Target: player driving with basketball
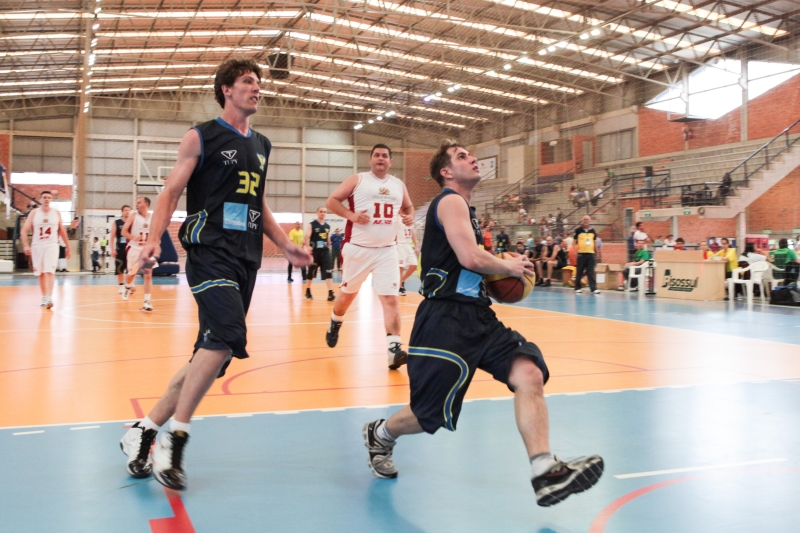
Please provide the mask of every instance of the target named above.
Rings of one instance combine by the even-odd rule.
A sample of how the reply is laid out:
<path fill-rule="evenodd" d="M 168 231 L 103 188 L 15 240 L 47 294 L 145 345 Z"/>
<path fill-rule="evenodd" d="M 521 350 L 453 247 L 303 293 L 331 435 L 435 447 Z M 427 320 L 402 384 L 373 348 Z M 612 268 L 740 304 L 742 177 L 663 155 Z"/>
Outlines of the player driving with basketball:
<path fill-rule="evenodd" d="M 503 274 L 521 279 L 533 267 L 525 256 L 502 260 L 484 252 L 480 247 L 482 236 L 474 208 L 469 205 L 473 190 L 481 179 L 476 158 L 455 141 L 445 141 L 431 160 L 431 175 L 444 189 L 432 202 L 428 210 L 420 260 L 423 300 L 417 311 L 410 341 L 408 364 L 411 401 L 388 419 L 371 422 L 364 426 L 363 435 L 369 454 L 369 466 L 377 477 L 394 478 L 398 474 L 392 456 L 397 437 L 424 432 L 432 434 L 442 427 L 454 432 L 464 397 L 476 369 L 480 368 L 507 385 L 514 394 L 515 417 L 530 460 L 532 483 L 539 506 L 551 506 L 578 492 L 588 489 L 599 480 L 604 467 L 602 458 L 596 455 L 565 462 L 553 456 L 550 450 L 548 413 L 543 391 L 549 372 L 540 349 L 517 332 L 504 326 L 491 309 L 483 275 Z"/>

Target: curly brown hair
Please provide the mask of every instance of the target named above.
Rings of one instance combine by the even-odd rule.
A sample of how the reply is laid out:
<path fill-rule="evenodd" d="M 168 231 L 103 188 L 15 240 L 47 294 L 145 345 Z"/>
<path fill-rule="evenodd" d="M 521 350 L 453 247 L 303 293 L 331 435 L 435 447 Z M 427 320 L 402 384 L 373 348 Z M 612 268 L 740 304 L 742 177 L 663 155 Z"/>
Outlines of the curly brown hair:
<path fill-rule="evenodd" d="M 225 105 L 225 97 L 222 90 L 223 86 L 232 86 L 238 77 L 246 73 L 251 72 L 257 76 L 260 82 L 262 78 L 262 69 L 254 59 L 242 58 L 230 59 L 223 62 L 218 68 L 215 76 L 214 85 L 215 99 L 223 109 Z"/>
<path fill-rule="evenodd" d="M 444 178 L 441 174 L 441 170 L 449 166 L 451 162 L 451 155 L 448 151 L 452 148 L 465 147 L 456 140 L 448 139 L 442 140 L 442 142 L 438 150 L 431 159 L 430 164 L 430 176 L 442 187 L 444 187 Z"/>

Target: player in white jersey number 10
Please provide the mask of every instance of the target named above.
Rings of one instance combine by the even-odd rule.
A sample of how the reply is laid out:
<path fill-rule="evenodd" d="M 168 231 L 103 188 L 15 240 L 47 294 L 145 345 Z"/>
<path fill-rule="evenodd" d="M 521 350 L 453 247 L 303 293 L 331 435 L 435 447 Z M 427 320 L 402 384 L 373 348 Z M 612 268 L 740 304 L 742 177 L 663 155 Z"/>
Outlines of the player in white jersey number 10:
<path fill-rule="evenodd" d="M 126 301 L 135 290 L 135 277 L 139 268 L 139 260 L 141 251 L 151 231 L 151 214 L 148 210 L 151 204 L 150 198 L 141 197 L 136 200 L 136 213 L 125 221 L 121 233 L 128 240 L 127 253 L 128 270 L 125 288 L 122 297 Z M 151 297 L 152 285 L 152 268 L 143 269 L 144 281 L 144 301 L 142 311 L 152 311 Z"/>
<path fill-rule="evenodd" d="M 396 241 L 397 236 L 398 212 L 405 224 L 412 225 L 414 209 L 404 182 L 389 174 L 393 156 L 389 147 L 378 143 L 372 149 L 369 162 L 371 171 L 352 175 L 347 178 L 333 192 L 326 202 L 327 210 L 347 219 L 344 242 L 341 252 L 343 259 L 342 283 L 340 293 L 336 296 L 330 325 L 326 335 L 326 341 L 329 347 L 335 347 L 345 314 L 366 278 L 372 273 L 374 286 L 382 306 L 388 346 L 388 367 L 393 370 L 406 363 L 407 354 L 401 347 L 401 321 L 398 298 L 400 282 Z M 343 204 L 346 199 L 349 203 L 349 208 Z"/>
<path fill-rule="evenodd" d="M 71 254 L 68 237 L 62 223 L 59 211 L 50 207 L 52 196 L 51 191 L 43 191 L 40 196 L 41 205 L 30 212 L 22 229 L 20 237 L 22 241 L 25 253 L 31 257 L 34 274 L 39 277 L 42 300 L 41 306 L 51 309 L 53 307 L 52 294 L 54 283 L 54 275 L 57 265 L 59 253 L 59 235 L 66 245 L 66 258 L 69 259 Z M 28 233 L 32 233 L 32 245 L 28 244 Z"/>

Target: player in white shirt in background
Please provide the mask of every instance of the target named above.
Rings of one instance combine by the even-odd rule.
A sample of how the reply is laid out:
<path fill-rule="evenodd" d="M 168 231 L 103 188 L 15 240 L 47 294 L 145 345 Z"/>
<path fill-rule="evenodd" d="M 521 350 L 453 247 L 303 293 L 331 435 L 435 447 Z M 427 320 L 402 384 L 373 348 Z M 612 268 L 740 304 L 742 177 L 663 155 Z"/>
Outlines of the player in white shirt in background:
<path fill-rule="evenodd" d="M 378 144 L 372 148 L 369 160 L 371 171 L 352 175 L 347 178 L 333 191 L 326 204 L 328 210 L 347 220 L 343 247 L 341 253 L 344 258 L 341 289 L 335 300 L 330 326 L 326 334 L 326 341 L 329 347 L 336 346 L 340 329 L 346 312 L 368 275 L 373 274 L 373 284 L 382 306 L 387 337 L 388 365 L 393 371 L 406 363 L 407 353 L 401 349 L 401 321 L 398 297 L 400 282 L 396 241 L 397 237 L 397 214 L 401 214 L 404 224 L 413 225 L 413 206 L 404 183 L 388 173 L 392 162 L 392 155 L 389 146 Z M 349 209 L 344 204 L 345 199 L 349 201 Z"/>
<path fill-rule="evenodd" d="M 150 199 L 146 197 L 141 197 L 136 200 L 136 213 L 128 217 L 122 228 L 122 236 L 128 240 L 127 251 L 127 260 L 128 270 L 125 288 L 122 296 L 123 300 L 128 300 L 129 296 L 135 291 L 134 283 L 139 267 L 140 253 L 146 242 L 150 232 L 152 214 L 148 210 L 151 204 Z M 143 269 L 144 281 L 144 301 L 142 311 L 153 311 L 151 302 L 152 280 L 152 269 Z"/>
<path fill-rule="evenodd" d="M 397 228 L 397 248 L 400 270 L 400 283 L 399 294 L 405 297 L 406 291 L 403 282 L 413 275 L 417 268 L 417 256 L 416 251 L 418 247 L 414 232 L 413 225 L 407 225 L 403 222 L 402 217 L 398 215 Z"/>
<path fill-rule="evenodd" d="M 67 235 L 62 223 L 60 212 L 50 206 L 53 194 L 49 191 L 43 191 L 40 196 L 41 206 L 34 209 L 29 213 L 20 235 L 25 254 L 31 256 L 34 274 L 39 278 L 42 300 L 41 305 L 50 310 L 53 306 L 52 295 L 54 283 L 54 275 L 57 267 L 59 252 L 59 236 L 66 245 L 65 257 L 69 260 L 71 252 Z M 33 234 L 31 246 L 28 242 L 28 232 Z"/>

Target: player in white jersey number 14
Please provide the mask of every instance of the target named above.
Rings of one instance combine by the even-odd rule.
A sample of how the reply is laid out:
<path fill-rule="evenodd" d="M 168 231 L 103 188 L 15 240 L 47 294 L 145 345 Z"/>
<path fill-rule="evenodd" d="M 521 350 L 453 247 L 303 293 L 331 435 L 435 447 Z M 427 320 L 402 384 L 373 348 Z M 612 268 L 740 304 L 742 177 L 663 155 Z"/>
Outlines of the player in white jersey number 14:
<path fill-rule="evenodd" d="M 22 241 L 25 254 L 31 257 L 34 274 L 38 276 L 42 295 L 42 301 L 41 305 L 49 309 L 53 308 L 52 295 L 54 283 L 54 275 L 57 265 L 59 253 L 59 245 L 58 240 L 60 236 L 66 245 L 66 258 L 69 259 L 71 254 L 68 237 L 62 223 L 59 211 L 51 207 L 52 195 L 50 191 L 43 191 L 40 196 L 41 205 L 30 212 L 22 229 L 20 237 Z M 32 245 L 28 244 L 28 233 L 32 233 Z"/>
<path fill-rule="evenodd" d="M 389 147 L 378 143 L 372 149 L 369 162 L 371 171 L 352 175 L 347 178 L 333 191 L 326 204 L 328 210 L 347 220 L 344 242 L 341 252 L 343 259 L 342 283 L 340 293 L 336 296 L 330 325 L 325 339 L 330 348 L 336 345 L 345 314 L 366 278 L 372 273 L 374 286 L 382 306 L 388 347 L 388 367 L 393 370 L 406 363 L 407 354 L 401 347 L 401 321 L 398 298 L 400 282 L 396 241 L 397 234 L 398 212 L 405 224 L 412 225 L 414 209 L 404 182 L 389 174 L 393 157 Z M 346 199 L 349 203 L 349 208 L 343 204 Z"/>
<path fill-rule="evenodd" d="M 129 216 L 122 228 L 122 235 L 128 240 L 127 255 L 128 271 L 125 288 L 122 297 L 126 301 L 135 290 L 135 277 L 139 268 L 140 253 L 151 231 L 151 214 L 148 210 L 151 204 L 150 198 L 141 197 L 136 200 L 136 212 L 133 216 Z M 143 269 L 144 281 L 144 301 L 142 311 L 152 311 L 153 307 L 151 303 L 152 279 L 152 268 Z"/>

